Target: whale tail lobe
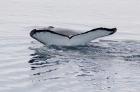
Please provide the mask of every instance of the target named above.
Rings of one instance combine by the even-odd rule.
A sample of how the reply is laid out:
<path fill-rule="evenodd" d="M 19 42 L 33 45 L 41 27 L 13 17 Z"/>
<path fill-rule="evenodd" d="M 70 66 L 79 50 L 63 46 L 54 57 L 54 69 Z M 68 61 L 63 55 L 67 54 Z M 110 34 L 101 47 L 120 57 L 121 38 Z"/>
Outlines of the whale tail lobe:
<path fill-rule="evenodd" d="M 110 28 L 112 29 L 106 28 L 95 28 L 97 29 L 93 29 L 89 31 L 83 33 L 77 34 L 70 36 L 62 34 L 61 33 L 52 31 L 47 29 L 42 29 L 44 30 L 40 29 L 40 30 L 35 29 L 30 32 L 30 36 L 40 42 L 46 45 L 54 45 L 69 46 L 73 46 L 82 45 L 89 44 L 87 43 L 95 39 L 106 36 L 111 35 L 115 33 L 117 29 L 115 28 Z"/>

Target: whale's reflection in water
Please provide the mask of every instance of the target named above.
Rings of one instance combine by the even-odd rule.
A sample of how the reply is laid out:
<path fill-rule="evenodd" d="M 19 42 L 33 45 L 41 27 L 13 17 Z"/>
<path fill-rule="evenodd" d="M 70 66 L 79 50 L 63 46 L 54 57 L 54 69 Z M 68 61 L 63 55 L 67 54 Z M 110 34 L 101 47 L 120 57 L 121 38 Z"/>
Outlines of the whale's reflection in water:
<path fill-rule="evenodd" d="M 35 52 L 32 56 L 31 60 L 29 62 L 31 66 L 32 76 L 33 83 L 41 85 L 44 90 L 51 90 L 51 92 L 53 92 L 57 90 L 66 92 L 67 90 L 76 91 L 83 91 L 81 92 L 87 91 L 92 92 L 93 90 L 97 91 L 102 90 L 106 91 L 111 90 L 119 90 L 117 91 L 123 90 L 127 90 L 128 88 L 129 87 L 133 89 L 138 88 L 138 84 L 137 86 L 132 86 L 132 85 L 140 83 L 140 81 L 135 81 L 140 78 L 140 72 L 139 74 L 140 66 L 140 42 L 132 41 L 119 41 L 105 40 L 101 40 L 98 42 L 94 42 L 88 45 L 89 46 L 68 47 L 58 47 L 54 46 L 48 47 L 32 48 Z"/>

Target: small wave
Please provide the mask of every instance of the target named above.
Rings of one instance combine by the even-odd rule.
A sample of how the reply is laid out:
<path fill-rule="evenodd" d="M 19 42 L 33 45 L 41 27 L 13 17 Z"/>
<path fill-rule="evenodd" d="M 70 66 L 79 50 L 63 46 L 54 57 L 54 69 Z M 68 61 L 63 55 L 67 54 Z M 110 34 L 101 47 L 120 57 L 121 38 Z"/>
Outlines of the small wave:
<path fill-rule="evenodd" d="M 31 55 L 34 57 L 29 61 L 31 63 L 39 61 L 44 61 L 52 58 L 61 57 L 63 59 L 62 57 L 67 58 L 73 59 L 71 58 L 73 57 L 78 59 L 84 58 L 82 59 L 91 58 L 98 58 L 96 59 L 104 58 L 108 58 L 108 59 L 113 57 L 118 58 L 124 57 L 126 61 L 126 58 L 132 59 L 137 58 L 137 60 L 139 60 L 140 50 L 140 42 L 132 41 L 121 41 L 105 40 L 101 40 L 98 42 L 93 42 L 88 45 L 84 46 L 69 47 L 55 46 L 51 46 L 47 47 L 45 46 L 38 48 L 34 48 L 35 53 Z"/>
<path fill-rule="evenodd" d="M 100 40 L 97 42 L 91 42 L 89 45 L 85 46 L 69 47 L 53 46 L 45 47 L 47 46 L 35 47 L 29 47 L 35 52 L 31 54 L 32 58 L 29 60 L 30 68 L 31 66 L 32 79 L 35 84 L 42 84 L 42 86 L 46 87 L 46 90 L 48 90 L 47 86 L 49 82 L 50 87 L 51 85 L 55 85 L 51 87 L 59 87 L 59 85 L 61 85 L 65 84 L 65 86 L 75 85 L 76 86 L 84 83 L 83 87 L 85 87 L 95 89 L 100 89 L 101 86 L 108 89 L 112 89 L 113 85 L 116 84 L 114 85 L 124 84 L 125 79 L 127 83 L 130 80 L 136 83 L 131 75 L 127 74 L 128 73 L 132 74 L 136 76 L 139 76 L 137 69 L 139 69 L 140 61 L 140 42 L 134 41 L 124 41 L 104 40 Z M 114 82 L 118 80 L 118 83 Z M 126 78 L 127 76 L 128 80 Z"/>
<path fill-rule="evenodd" d="M 80 69 L 78 72 L 74 72 L 76 73 L 76 76 L 85 76 L 92 75 L 91 72 L 97 72 L 104 71 L 104 69 L 95 61 L 105 61 L 103 60 L 110 61 L 116 60 L 131 61 L 140 62 L 140 42 L 130 41 L 121 41 L 105 40 L 101 40 L 97 42 L 93 42 L 86 46 L 69 47 L 55 46 L 50 46 L 48 47 L 44 46 L 37 48 L 33 48 L 30 50 L 34 50 L 34 53 L 30 55 L 33 57 L 29 60 L 29 62 L 31 66 L 31 70 L 38 70 L 35 72 L 33 72 L 33 75 L 39 75 L 57 71 L 60 69 L 60 66 L 64 66 L 72 62 L 76 64 Z M 81 73 L 79 74 L 80 71 L 84 72 L 81 75 Z M 63 76 L 55 76 L 60 78 Z M 41 71 L 38 71 L 39 70 Z"/>

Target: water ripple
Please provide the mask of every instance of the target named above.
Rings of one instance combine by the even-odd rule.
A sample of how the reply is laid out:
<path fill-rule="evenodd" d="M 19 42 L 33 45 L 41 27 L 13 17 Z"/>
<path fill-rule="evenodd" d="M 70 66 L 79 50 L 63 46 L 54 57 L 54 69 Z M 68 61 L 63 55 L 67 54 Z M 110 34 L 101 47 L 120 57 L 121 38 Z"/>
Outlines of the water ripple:
<path fill-rule="evenodd" d="M 35 53 L 31 54 L 32 58 L 29 60 L 30 68 L 31 66 L 32 76 L 35 84 L 36 83 L 40 83 L 46 88 L 42 90 L 50 90 L 54 87 L 59 90 L 67 90 L 66 87 L 70 88 L 72 87 L 70 86 L 74 85 L 76 86 L 71 88 L 77 88 L 82 89 L 82 88 L 87 89 L 91 89 L 102 90 L 113 89 L 117 86 L 121 87 L 120 83 L 126 85 L 130 87 L 131 84 L 136 84 L 140 83 L 140 81 L 138 82 L 137 82 L 133 79 L 137 79 L 140 78 L 140 73 L 136 70 L 139 70 L 140 62 L 140 42 L 132 41 L 119 41 L 105 40 L 101 40 L 98 42 L 93 42 L 86 46 L 70 47 L 59 47 L 53 46 L 47 47 L 45 46 L 37 48 L 31 47 L 34 52 Z M 131 77 L 132 74 L 136 76 L 138 77 Z M 48 85 L 46 84 L 51 83 Z M 127 77 L 128 79 L 125 78 Z"/>

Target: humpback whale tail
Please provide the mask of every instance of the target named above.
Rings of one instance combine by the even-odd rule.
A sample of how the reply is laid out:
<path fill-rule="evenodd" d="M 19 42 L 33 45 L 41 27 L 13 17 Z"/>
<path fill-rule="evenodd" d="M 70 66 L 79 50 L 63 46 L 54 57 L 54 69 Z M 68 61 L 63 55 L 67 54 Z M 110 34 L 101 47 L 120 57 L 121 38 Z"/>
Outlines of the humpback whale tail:
<path fill-rule="evenodd" d="M 40 42 L 46 45 L 53 45 L 68 46 L 72 46 L 83 45 L 87 44 L 91 41 L 97 38 L 98 38 L 114 34 L 115 33 L 117 29 L 115 28 L 101 28 L 103 27 L 99 28 L 93 29 L 89 31 L 82 33 L 77 33 L 72 31 L 74 30 L 59 28 L 57 28 L 50 26 L 48 28 L 44 29 L 34 29 L 30 32 L 30 36 Z"/>

